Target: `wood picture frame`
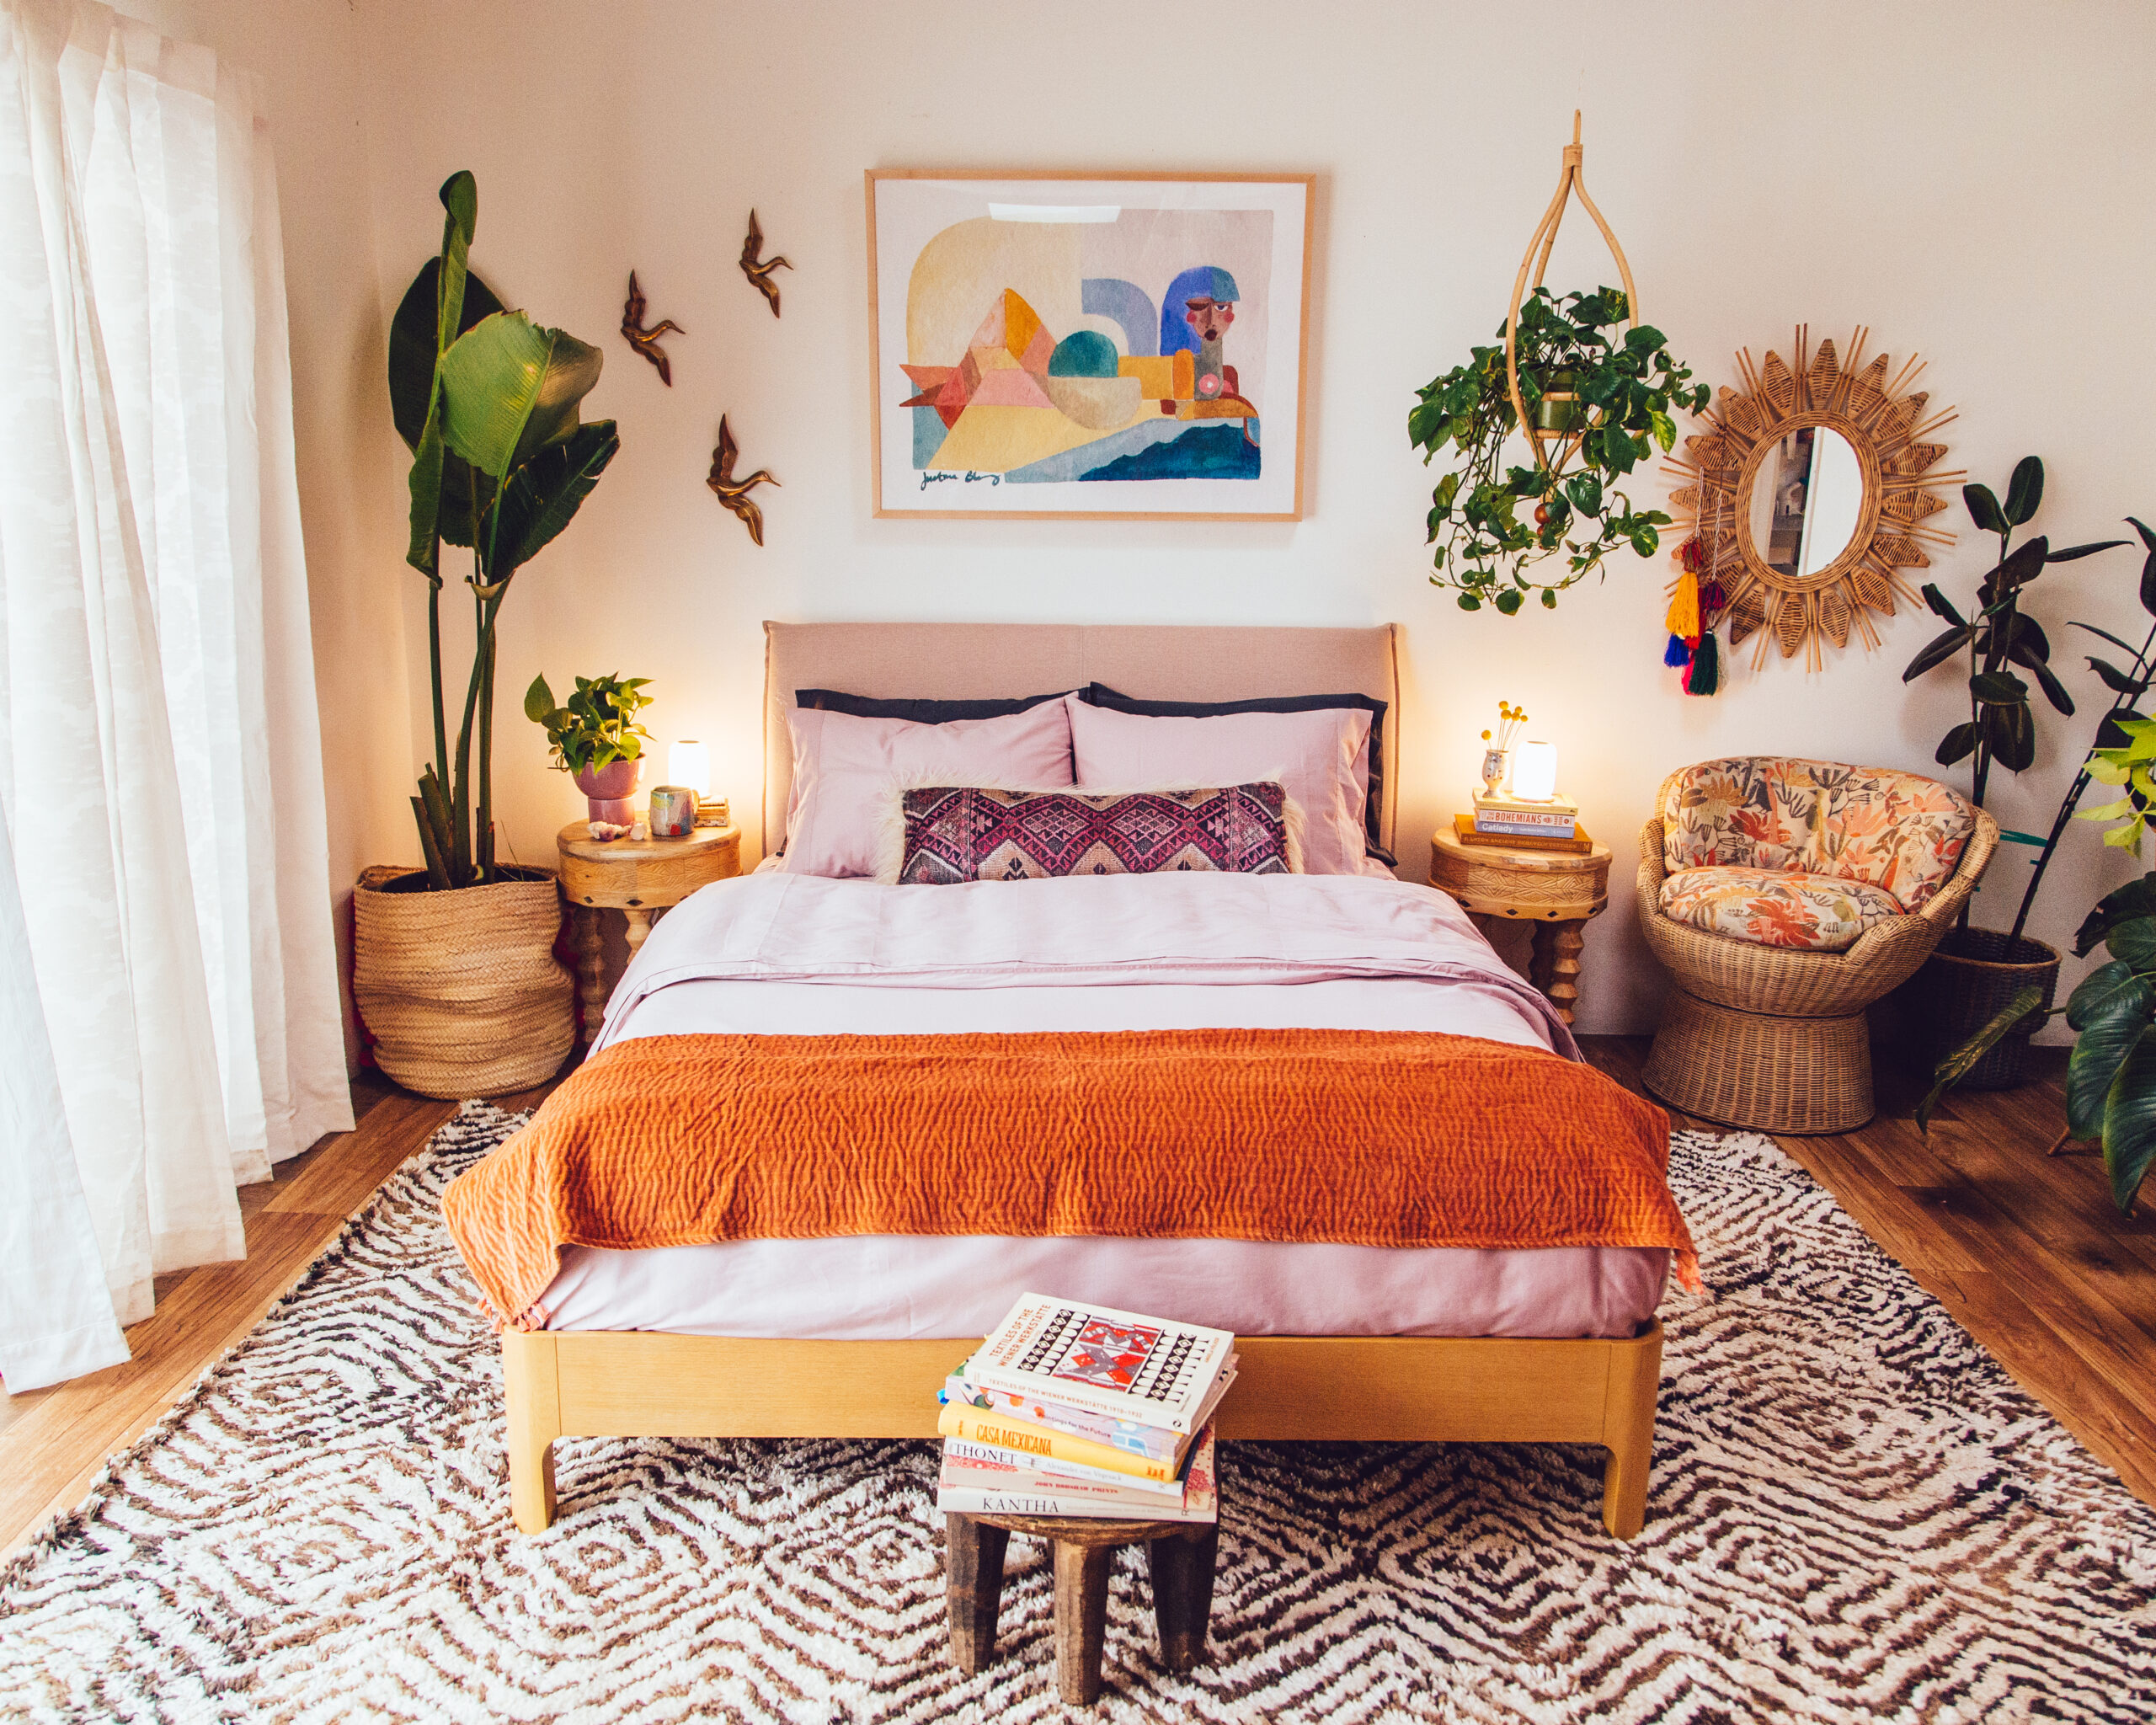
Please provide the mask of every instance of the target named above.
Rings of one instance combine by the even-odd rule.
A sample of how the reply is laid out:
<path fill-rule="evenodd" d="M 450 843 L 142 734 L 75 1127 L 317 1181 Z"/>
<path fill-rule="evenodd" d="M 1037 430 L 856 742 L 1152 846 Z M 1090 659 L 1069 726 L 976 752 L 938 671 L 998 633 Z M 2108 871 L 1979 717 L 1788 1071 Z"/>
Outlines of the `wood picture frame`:
<path fill-rule="evenodd" d="M 873 511 L 878 519 L 1290 521 L 1302 519 L 1314 175 L 878 168 L 864 174 L 869 295 Z"/>

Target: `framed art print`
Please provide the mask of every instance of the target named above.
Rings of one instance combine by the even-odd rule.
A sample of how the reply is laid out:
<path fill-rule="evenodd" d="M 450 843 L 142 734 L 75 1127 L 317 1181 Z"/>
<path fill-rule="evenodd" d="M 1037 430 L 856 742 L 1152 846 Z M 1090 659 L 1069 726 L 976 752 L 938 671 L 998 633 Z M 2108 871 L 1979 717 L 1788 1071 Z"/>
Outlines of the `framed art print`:
<path fill-rule="evenodd" d="M 995 174 L 871 169 L 867 177 L 876 515 L 882 517 L 1299 520 L 1312 176 Z"/>

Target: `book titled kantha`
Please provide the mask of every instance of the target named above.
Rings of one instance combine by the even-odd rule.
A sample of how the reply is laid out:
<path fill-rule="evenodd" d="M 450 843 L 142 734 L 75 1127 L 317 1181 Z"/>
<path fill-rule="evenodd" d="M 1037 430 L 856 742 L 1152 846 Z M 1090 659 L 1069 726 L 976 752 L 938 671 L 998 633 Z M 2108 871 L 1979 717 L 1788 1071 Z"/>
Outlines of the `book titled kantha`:
<path fill-rule="evenodd" d="M 1228 1365 L 1235 1338 L 1227 1332 L 1029 1293 L 1023 1295 L 966 1365 L 965 1376 L 987 1388 L 1041 1398 L 1188 1436 L 1202 1425 L 1208 1395 Z"/>

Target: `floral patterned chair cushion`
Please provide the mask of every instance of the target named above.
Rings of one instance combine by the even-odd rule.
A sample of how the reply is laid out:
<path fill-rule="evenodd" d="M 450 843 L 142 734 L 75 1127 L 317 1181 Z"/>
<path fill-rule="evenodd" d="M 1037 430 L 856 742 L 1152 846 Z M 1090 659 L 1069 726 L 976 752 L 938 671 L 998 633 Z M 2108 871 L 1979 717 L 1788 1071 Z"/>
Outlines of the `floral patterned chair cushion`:
<path fill-rule="evenodd" d="M 1661 910 L 1670 919 L 1710 932 L 1767 946 L 1829 952 L 1845 951 L 1874 922 L 1905 913 L 1893 895 L 1876 886 L 1834 877 L 1780 869 L 1736 867 L 1704 867 L 1684 869 L 1667 877 L 1661 889 Z"/>
<path fill-rule="evenodd" d="M 1716 867 L 1796 873 L 1878 889 L 1905 912 L 1917 912 L 1952 875 L 1976 820 L 1972 806 L 1949 788 L 1913 773 L 1787 757 L 1737 757 L 1702 763 L 1673 777 L 1663 797 L 1664 861 L 1673 879 L 1681 871 Z"/>

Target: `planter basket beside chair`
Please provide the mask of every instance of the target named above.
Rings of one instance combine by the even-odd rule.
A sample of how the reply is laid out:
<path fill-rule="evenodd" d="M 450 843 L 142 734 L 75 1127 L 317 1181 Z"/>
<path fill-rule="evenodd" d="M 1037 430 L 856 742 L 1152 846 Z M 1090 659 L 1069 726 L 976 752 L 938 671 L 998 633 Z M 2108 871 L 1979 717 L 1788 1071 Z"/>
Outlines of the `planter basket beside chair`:
<path fill-rule="evenodd" d="M 1914 974 L 1961 913 L 1999 842 L 1998 824 L 1948 788 L 1913 773 L 1783 757 L 1741 757 L 1701 763 L 1669 776 L 1641 835 L 1637 912 L 1648 943 L 1674 982 L 1643 1076 L 1652 1093 L 1687 1113 L 1725 1124 L 1790 1134 L 1844 1132 L 1865 1123 L 1875 1111 L 1865 1008 Z"/>

